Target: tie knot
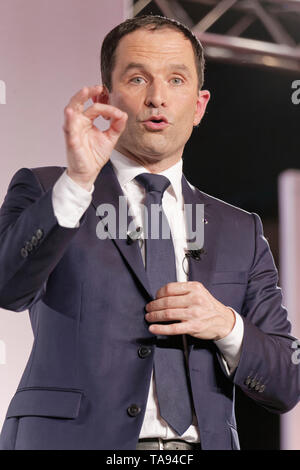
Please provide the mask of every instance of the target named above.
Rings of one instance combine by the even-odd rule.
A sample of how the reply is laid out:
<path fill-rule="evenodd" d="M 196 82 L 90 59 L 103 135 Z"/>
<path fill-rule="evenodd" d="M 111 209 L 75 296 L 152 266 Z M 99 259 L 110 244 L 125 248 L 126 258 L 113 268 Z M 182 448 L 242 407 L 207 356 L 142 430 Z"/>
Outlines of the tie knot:
<path fill-rule="evenodd" d="M 161 193 L 161 197 L 162 197 L 164 192 L 170 184 L 170 182 L 168 178 L 162 175 L 147 173 L 143 173 L 134 178 L 145 188 L 146 192 L 151 192 L 153 191 Z"/>

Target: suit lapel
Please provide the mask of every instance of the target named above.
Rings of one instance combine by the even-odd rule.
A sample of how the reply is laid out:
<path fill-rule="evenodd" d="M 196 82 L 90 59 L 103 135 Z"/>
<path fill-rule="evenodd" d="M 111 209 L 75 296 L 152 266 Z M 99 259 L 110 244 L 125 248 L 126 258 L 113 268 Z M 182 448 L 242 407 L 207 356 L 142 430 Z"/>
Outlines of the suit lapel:
<path fill-rule="evenodd" d="M 126 261 L 135 276 L 142 285 L 148 296 L 152 299 L 152 296 L 139 245 L 137 241 L 129 245 L 126 239 L 119 237 L 119 223 L 120 219 L 119 208 L 119 197 L 124 195 L 118 181 L 110 161 L 108 161 L 99 174 L 94 184 L 95 188 L 92 200 L 92 204 L 96 210 L 102 204 L 110 204 L 114 207 L 116 216 L 116 237 L 111 236 L 112 240 Z M 194 210 L 197 204 L 204 204 L 204 218 L 208 221 L 204 225 L 204 251 L 199 261 L 188 257 L 189 269 L 188 281 L 200 281 L 208 290 L 211 281 L 211 277 L 215 269 L 216 260 L 219 235 L 221 231 L 220 225 L 221 217 L 215 206 L 213 207 L 211 203 L 206 203 L 206 199 L 200 191 L 191 189 L 184 175 L 182 177 L 182 189 L 185 204 L 191 204 Z M 127 211 L 127 228 L 132 220 Z M 97 214 L 100 219 L 104 217 Z"/>
<path fill-rule="evenodd" d="M 198 190 L 193 190 L 189 185 L 183 174 L 182 181 L 182 185 L 184 201 L 185 204 L 192 204 L 196 207 L 196 204 L 204 204 L 204 219 L 207 223 L 204 223 L 204 243 L 203 245 L 204 253 L 200 255 L 200 260 L 196 260 L 188 256 L 189 271 L 188 280 L 201 282 L 208 291 L 211 283 L 212 276 L 215 269 L 218 250 L 218 241 L 221 230 L 221 225 L 222 217 L 216 206 L 207 201 L 206 197 Z M 201 368 L 201 360 L 206 361 L 206 355 L 205 351 L 207 347 L 207 341 L 193 338 L 192 336 L 187 335 L 187 342 L 190 354 L 193 349 L 196 341 L 198 349 L 197 363 L 199 368 Z M 199 355 L 201 350 L 202 348 L 203 354 Z M 190 355 L 189 361 L 191 361 L 191 357 Z"/>
<path fill-rule="evenodd" d="M 124 195 L 114 171 L 110 159 L 99 174 L 94 184 L 95 188 L 93 195 L 92 202 L 93 205 L 96 210 L 102 204 L 109 204 L 114 207 L 116 216 L 116 237 L 111 235 L 112 240 L 126 261 L 133 273 L 137 278 L 150 298 L 152 299 L 152 296 L 141 253 L 138 241 L 131 244 L 127 244 L 127 239 L 123 239 L 119 237 L 119 224 L 120 220 L 119 207 L 119 197 Z M 132 220 L 132 217 L 128 215 L 128 209 L 125 221 L 127 228 Z M 98 214 L 97 215 L 101 220 L 105 217 Z M 124 225 L 123 220 L 121 225 Z"/>
<path fill-rule="evenodd" d="M 215 205 L 208 203 L 204 195 L 198 190 L 193 190 L 189 185 L 183 174 L 182 181 L 182 185 L 184 201 L 185 204 L 192 204 L 194 210 L 197 204 L 204 204 L 204 219 L 207 223 L 204 223 L 204 242 L 203 247 L 204 251 L 200 256 L 200 260 L 197 260 L 188 256 L 189 270 L 188 280 L 201 282 L 208 290 L 211 282 L 211 278 L 215 268 L 218 249 L 218 241 L 221 230 L 220 224 L 222 219 Z"/>

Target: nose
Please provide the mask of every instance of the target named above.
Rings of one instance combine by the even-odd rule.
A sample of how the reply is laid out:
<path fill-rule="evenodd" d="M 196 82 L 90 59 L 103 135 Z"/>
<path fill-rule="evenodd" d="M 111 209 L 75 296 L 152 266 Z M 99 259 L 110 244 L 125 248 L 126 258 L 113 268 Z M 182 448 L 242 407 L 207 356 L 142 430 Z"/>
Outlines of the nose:
<path fill-rule="evenodd" d="M 167 102 L 167 90 L 165 84 L 160 80 L 153 80 L 153 82 L 148 86 L 147 91 L 145 102 L 146 106 L 157 108 L 161 107 L 162 106 L 166 106 Z"/>

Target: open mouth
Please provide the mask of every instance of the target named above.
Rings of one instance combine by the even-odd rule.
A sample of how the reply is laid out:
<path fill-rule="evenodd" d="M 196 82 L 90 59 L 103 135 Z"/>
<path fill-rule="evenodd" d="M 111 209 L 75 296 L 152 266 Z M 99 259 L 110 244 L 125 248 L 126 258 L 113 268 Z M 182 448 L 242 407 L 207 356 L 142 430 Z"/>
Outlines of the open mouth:
<path fill-rule="evenodd" d="M 152 130 L 161 130 L 167 127 L 169 124 L 166 118 L 162 117 L 152 117 L 142 123 L 148 128 Z"/>

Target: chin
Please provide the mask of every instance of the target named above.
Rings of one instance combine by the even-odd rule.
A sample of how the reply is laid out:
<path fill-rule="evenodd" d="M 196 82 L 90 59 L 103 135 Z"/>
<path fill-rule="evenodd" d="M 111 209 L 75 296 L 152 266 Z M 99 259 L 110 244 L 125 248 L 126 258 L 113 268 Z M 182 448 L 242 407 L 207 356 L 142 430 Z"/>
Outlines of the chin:
<path fill-rule="evenodd" d="M 144 147 L 140 153 L 146 157 L 153 159 L 155 161 L 159 161 L 163 159 L 165 155 L 165 152 L 159 151 L 157 149 L 149 148 Z"/>
<path fill-rule="evenodd" d="M 164 140 L 160 142 L 160 139 L 155 142 L 151 141 L 150 143 L 149 140 L 145 139 L 139 146 L 142 150 L 142 151 L 147 153 L 148 154 L 159 157 L 159 156 L 163 156 L 166 153 L 168 146 Z"/>

